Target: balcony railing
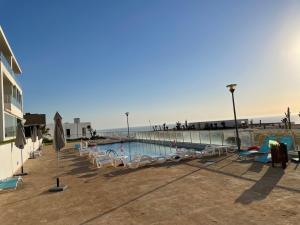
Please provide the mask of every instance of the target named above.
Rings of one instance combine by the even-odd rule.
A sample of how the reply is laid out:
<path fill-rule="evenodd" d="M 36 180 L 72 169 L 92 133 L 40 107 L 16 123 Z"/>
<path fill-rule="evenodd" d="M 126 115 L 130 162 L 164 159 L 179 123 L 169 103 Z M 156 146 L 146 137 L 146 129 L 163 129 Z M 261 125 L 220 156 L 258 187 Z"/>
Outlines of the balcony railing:
<path fill-rule="evenodd" d="M 6 95 L 4 99 L 5 104 L 11 104 L 15 106 L 20 110 L 22 111 L 22 105 L 17 99 L 12 96 Z M 10 107 L 9 110 L 11 110 Z"/>
<path fill-rule="evenodd" d="M 6 68 L 10 73 L 18 85 L 21 87 L 20 82 L 19 83 L 18 79 L 13 70 L 11 67 L 10 63 L 8 62 L 6 58 L 3 54 L 4 53 L 0 52 L 0 59 L 5 66 Z"/>

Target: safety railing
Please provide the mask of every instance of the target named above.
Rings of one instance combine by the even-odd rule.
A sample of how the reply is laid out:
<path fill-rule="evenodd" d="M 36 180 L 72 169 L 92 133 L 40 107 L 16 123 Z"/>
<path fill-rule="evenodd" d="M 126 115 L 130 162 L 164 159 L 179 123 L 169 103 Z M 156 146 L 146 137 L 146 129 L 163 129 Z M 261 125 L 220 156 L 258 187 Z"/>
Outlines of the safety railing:
<path fill-rule="evenodd" d="M 225 130 L 212 130 L 190 131 L 152 131 L 130 132 L 130 138 L 140 140 L 161 141 L 178 142 L 198 144 L 230 145 L 236 145 L 236 135 L 234 129 L 227 129 Z M 257 145 L 261 145 L 265 136 L 268 135 L 275 135 L 279 137 L 285 135 L 293 135 L 295 142 L 295 144 L 300 145 L 300 129 L 289 130 L 279 129 L 266 129 L 262 130 L 250 129 L 239 129 L 239 135 L 241 142 L 242 147 Z M 110 132 L 98 132 L 99 135 L 102 136 L 118 138 L 128 138 L 128 133 L 124 131 L 112 131 Z"/>

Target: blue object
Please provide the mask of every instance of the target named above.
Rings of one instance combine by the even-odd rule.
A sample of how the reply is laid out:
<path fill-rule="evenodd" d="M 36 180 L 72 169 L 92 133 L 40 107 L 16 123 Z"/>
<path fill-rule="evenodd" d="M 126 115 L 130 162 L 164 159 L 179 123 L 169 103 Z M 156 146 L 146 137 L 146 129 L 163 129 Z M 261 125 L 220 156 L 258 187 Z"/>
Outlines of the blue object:
<path fill-rule="evenodd" d="M 80 144 L 75 144 L 74 147 L 79 150 L 80 148 Z"/>
<path fill-rule="evenodd" d="M 282 137 L 281 137 L 279 142 L 282 143 L 284 143 L 287 147 L 287 151 L 290 151 L 294 149 L 294 142 L 292 136 L 284 136 Z"/>
<path fill-rule="evenodd" d="M 267 136 L 264 140 L 259 150 L 257 151 L 253 150 L 245 151 L 241 151 L 239 152 L 239 156 L 244 157 L 250 156 L 256 154 L 265 154 L 269 153 L 270 149 L 269 142 L 272 141 L 276 141 L 276 136 L 274 135 L 269 135 L 271 136 Z M 263 156 L 258 156 L 261 157 Z"/>
<path fill-rule="evenodd" d="M 17 177 L 12 177 L 14 178 L 9 178 L 2 181 L 0 181 L 0 190 L 10 189 L 18 187 L 17 186 L 17 185 L 19 178 Z"/>

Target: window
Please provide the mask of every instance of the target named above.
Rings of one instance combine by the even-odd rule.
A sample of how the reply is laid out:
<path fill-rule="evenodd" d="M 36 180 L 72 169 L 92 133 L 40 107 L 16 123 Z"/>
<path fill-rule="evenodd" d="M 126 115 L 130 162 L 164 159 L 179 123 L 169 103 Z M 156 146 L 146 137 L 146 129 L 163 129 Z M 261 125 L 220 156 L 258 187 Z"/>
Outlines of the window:
<path fill-rule="evenodd" d="M 17 122 L 17 118 L 15 117 L 5 113 L 5 137 L 12 137 L 16 136 L 16 130 Z"/>
<path fill-rule="evenodd" d="M 85 137 L 86 135 L 86 128 L 82 128 L 82 136 Z"/>
<path fill-rule="evenodd" d="M 66 133 L 67 137 L 70 137 L 70 129 L 66 129 Z"/>

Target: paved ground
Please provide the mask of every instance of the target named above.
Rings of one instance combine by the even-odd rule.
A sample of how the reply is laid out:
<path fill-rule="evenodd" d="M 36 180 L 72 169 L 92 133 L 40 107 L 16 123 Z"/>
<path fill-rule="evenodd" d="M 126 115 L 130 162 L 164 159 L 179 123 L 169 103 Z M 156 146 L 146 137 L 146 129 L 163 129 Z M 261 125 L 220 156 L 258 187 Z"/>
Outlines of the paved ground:
<path fill-rule="evenodd" d="M 0 225 L 13 224 L 31 225 L 42 224 L 60 224 L 64 225 L 81 224 L 200 224 L 276 224 L 280 225 L 299 224 L 300 216 L 300 169 L 294 164 L 290 164 L 286 171 L 266 165 L 251 162 L 237 162 L 235 156 L 230 156 L 210 165 L 203 160 L 195 160 L 177 164 L 166 164 L 162 166 L 149 167 L 136 170 L 122 169 L 95 169 L 87 160 L 72 149 L 63 150 L 62 156 L 60 174 L 62 181 L 70 186 L 65 192 L 57 193 L 48 193 L 48 188 L 55 183 L 55 178 L 57 170 L 54 150 L 49 146 L 44 149 L 44 155 L 38 159 L 30 160 L 25 164 L 25 168 L 29 175 L 24 178 L 24 187 L 18 191 L 0 193 Z"/>

